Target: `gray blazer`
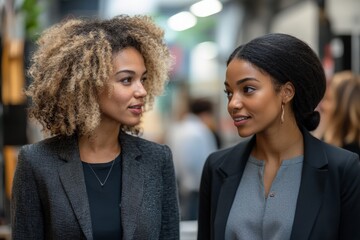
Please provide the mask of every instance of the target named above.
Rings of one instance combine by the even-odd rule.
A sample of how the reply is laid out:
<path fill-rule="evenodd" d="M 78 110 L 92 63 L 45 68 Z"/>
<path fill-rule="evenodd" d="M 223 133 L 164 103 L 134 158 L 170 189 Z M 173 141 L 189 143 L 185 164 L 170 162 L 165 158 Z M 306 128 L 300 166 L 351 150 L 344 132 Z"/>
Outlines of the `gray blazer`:
<path fill-rule="evenodd" d="M 80 158 L 76 135 L 71 137 L 53 137 L 34 144 L 23 146 L 20 151 L 14 178 L 11 203 L 11 211 L 13 239 L 34 239 L 38 240 L 45 239 L 92 239 L 92 227 L 88 200 L 82 164 Z M 119 138 L 122 148 L 122 180 L 121 217 L 124 240 L 134 239 L 138 240 L 143 239 L 149 240 L 154 239 L 179 239 L 179 215 L 177 193 L 171 150 L 167 146 L 158 144 L 136 137 L 121 132 Z"/>

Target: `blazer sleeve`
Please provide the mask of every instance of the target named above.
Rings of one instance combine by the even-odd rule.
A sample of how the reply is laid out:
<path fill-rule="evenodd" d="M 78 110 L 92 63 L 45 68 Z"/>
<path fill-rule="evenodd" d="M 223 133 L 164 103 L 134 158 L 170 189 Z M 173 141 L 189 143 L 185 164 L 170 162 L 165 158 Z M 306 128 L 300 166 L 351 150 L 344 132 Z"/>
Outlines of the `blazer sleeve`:
<path fill-rule="evenodd" d="M 163 177 L 163 186 L 162 209 L 162 221 L 161 228 L 160 239 L 165 240 L 173 240 L 171 239 L 178 240 L 179 238 L 179 224 L 180 220 L 179 215 L 179 209 L 177 193 L 177 188 L 176 184 L 174 167 L 173 163 L 171 150 L 168 146 L 164 145 L 164 151 L 165 155 L 164 160 L 162 173 Z"/>
<path fill-rule="evenodd" d="M 41 206 L 33 169 L 27 155 L 31 149 L 23 147 L 19 153 L 17 165 L 13 181 L 11 201 L 11 214 L 12 236 L 12 240 L 22 239 L 20 240 L 29 239 L 37 239 L 39 240 L 44 239 L 44 227 L 42 215 L 42 210 Z M 29 150 L 25 151 L 25 149 Z"/>
<path fill-rule="evenodd" d="M 360 229 L 359 225 L 360 219 L 360 165 L 359 156 L 356 154 L 352 154 L 346 162 L 346 164 L 343 169 L 342 179 L 341 194 L 342 203 L 341 210 L 340 231 L 340 235 L 339 235 L 341 239 L 360 239 Z"/>

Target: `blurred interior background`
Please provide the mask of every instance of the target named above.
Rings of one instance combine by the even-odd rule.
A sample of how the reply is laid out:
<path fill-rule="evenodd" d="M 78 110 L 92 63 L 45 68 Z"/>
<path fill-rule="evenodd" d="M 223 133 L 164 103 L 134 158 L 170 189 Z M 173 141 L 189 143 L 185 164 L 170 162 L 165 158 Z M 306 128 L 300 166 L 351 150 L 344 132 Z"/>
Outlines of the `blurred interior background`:
<path fill-rule="evenodd" d="M 236 46 L 260 35 L 271 32 L 281 32 L 291 34 L 307 42 L 318 54 L 323 63 L 326 74 L 330 78 L 334 72 L 345 70 L 360 71 L 360 0 L 354 0 L 196 0 L 134 0 L 130 1 L 114 0 L 0 0 L 0 60 L 1 64 L 0 73 L 0 189 L 0 223 L 5 226 L 9 223 L 9 199 L 13 172 L 16 165 L 17 151 L 20 146 L 43 138 L 37 125 L 27 119 L 26 108 L 28 101 L 23 94 L 23 90 L 30 82 L 25 73 L 29 63 L 29 58 L 34 48 L 34 42 L 41 31 L 62 19 L 79 16 L 108 18 L 120 14 L 149 14 L 165 31 L 165 36 L 176 62 L 164 95 L 158 98 L 153 110 L 145 114 L 143 122 L 143 137 L 161 143 L 167 143 L 167 131 L 172 128 L 186 110 L 188 98 L 209 98 L 214 104 L 215 129 L 220 137 L 221 148 L 229 146 L 241 140 L 238 136 L 226 109 L 227 100 L 223 92 L 223 85 L 225 73 L 225 64 L 228 56 Z"/>

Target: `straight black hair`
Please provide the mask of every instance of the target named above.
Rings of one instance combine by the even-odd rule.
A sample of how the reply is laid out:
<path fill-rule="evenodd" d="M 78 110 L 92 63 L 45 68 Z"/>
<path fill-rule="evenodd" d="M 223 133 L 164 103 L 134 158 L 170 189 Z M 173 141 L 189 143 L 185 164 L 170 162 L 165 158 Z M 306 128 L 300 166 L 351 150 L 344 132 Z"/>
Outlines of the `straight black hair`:
<path fill-rule="evenodd" d="M 295 88 L 295 95 L 291 105 L 298 125 L 303 126 L 310 131 L 315 130 L 320 121 L 320 114 L 315 109 L 323 97 L 326 89 L 326 79 L 322 64 L 315 52 L 303 41 L 293 36 L 280 33 L 271 33 L 254 39 L 247 43 L 236 48 L 227 61 L 227 65 L 235 58 L 245 60 L 261 70 L 269 74 L 272 78 L 276 86 L 285 84 L 287 82 L 291 82 Z"/>

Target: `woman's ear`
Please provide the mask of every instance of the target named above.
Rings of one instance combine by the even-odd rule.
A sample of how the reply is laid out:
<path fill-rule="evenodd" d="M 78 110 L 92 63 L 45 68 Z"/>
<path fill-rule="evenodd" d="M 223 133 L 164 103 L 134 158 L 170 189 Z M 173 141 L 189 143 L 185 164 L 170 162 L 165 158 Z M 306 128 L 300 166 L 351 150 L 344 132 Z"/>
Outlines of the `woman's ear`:
<path fill-rule="evenodd" d="M 282 101 L 283 103 L 287 103 L 291 101 L 293 98 L 295 94 L 295 89 L 294 85 L 290 82 L 288 82 L 284 84 L 281 89 Z"/>

